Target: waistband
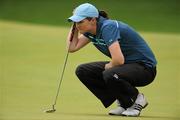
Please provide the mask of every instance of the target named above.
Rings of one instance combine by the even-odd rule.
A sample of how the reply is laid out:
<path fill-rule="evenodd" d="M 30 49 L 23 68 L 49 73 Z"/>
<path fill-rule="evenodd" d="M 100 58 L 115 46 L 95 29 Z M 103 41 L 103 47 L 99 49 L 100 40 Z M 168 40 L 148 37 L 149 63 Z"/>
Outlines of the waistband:
<path fill-rule="evenodd" d="M 142 62 L 136 62 L 139 64 L 151 69 L 156 69 L 156 65 L 155 67 L 154 65 Z"/>

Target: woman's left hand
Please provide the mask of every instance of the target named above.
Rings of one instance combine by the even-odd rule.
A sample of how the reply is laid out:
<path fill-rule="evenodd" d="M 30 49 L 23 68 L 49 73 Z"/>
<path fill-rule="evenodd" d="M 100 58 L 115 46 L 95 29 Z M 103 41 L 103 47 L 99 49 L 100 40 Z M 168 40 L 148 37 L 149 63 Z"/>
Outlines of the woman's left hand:
<path fill-rule="evenodd" d="M 110 61 L 109 63 L 105 64 L 105 70 L 109 69 L 113 67 Z"/>

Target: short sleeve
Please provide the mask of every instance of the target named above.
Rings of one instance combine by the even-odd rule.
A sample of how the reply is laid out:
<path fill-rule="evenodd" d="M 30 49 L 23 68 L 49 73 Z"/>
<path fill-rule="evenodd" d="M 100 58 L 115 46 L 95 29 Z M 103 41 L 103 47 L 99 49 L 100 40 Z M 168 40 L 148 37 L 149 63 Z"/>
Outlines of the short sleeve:
<path fill-rule="evenodd" d="M 120 31 L 117 24 L 114 22 L 112 23 L 107 24 L 103 27 L 102 32 L 102 38 L 105 42 L 107 46 L 110 46 L 111 44 L 119 39 L 120 39 Z"/>

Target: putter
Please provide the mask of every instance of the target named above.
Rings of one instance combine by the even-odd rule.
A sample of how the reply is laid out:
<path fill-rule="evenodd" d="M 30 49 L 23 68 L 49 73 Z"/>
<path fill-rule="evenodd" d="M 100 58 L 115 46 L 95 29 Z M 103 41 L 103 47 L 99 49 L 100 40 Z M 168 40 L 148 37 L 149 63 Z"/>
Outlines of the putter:
<path fill-rule="evenodd" d="M 65 59 L 63 68 L 59 82 L 57 91 L 55 99 L 54 98 L 54 103 L 52 105 L 51 109 L 46 110 L 43 112 L 48 113 L 52 113 L 56 111 L 55 107 L 58 97 L 60 90 L 61 85 L 64 74 L 64 73 L 66 66 L 69 54 L 69 50 L 68 52 L 69 48 L 68 48 Z M 72 42 L 73 37 L 75 29 L 75 24 L 73 24 L 72 31 L 70 38 L 70 42 Z"/>

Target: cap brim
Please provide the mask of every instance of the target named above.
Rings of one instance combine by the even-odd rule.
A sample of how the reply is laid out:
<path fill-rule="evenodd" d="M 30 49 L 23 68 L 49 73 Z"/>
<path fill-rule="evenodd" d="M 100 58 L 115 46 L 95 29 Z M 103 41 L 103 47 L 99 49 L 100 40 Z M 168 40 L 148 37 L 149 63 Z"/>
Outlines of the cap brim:
<path fill-rule="evenodd" d="M 78 16 L 74 15 L 68 18 L 69 23 L 70 22 L 79 22 L 86 18 L 87 17 Z"/>

